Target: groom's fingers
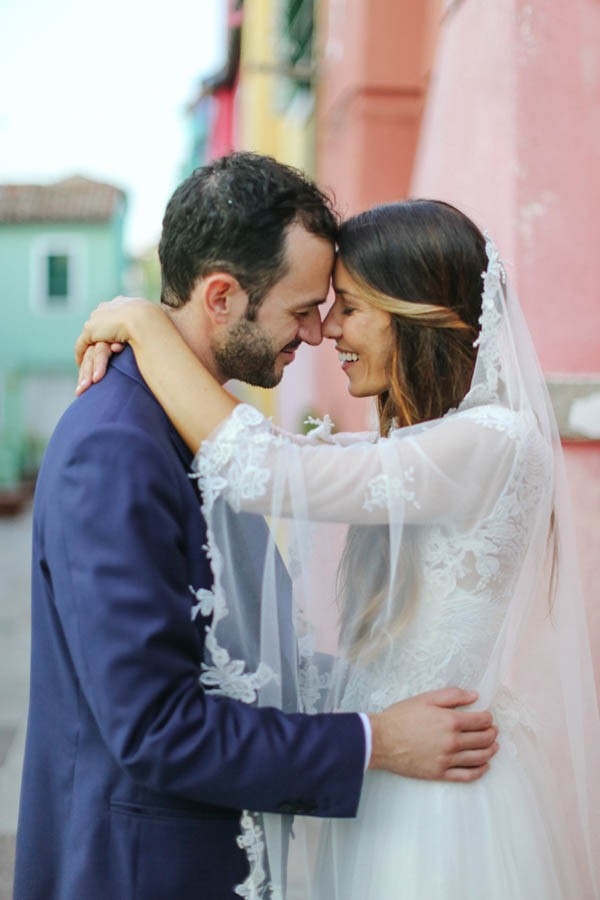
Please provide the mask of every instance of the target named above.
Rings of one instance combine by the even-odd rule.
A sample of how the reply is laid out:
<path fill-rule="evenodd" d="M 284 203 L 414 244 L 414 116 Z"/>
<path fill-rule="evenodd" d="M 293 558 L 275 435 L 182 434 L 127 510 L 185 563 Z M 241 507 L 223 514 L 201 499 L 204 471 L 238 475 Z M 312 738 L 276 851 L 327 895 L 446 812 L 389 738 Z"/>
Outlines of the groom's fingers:
<path fill-rule="evenodd" d="M 469 712 L 457 709 L 454 713 L 456 728 L 461 732 L 476 732 L 485 731 L 493 726 L 493 719 L 491 713 L 486 710 Z"/>
<path fill-rule="evenodd" d="M 489 764 L 482 765 L 484 766 L 469 768 L 461 768 L 459 767 L 448 769 L 440 780 L 453 782 L 466 783 L 476 781 L 489 771 Z"/>
<path fill-rule="evenodd" d="M 476 781 L 489 771 L 490 765 L 490 761 L 500 747 L 497 743 L 493 743 L 487 750 L 479 751 L 466 751 L 462 753 L 456 754 L 450 763 L 450 767 L 446 770 L 441 779 L 445 781 L 465 783 Z"/>
<path fill-rule="evenodd" d="M 485 749 L 491 746 L 498 736 L 498 729 L 494 726 L 487 729 L 479 731 L 472 731 L 462 732 L 456 736 L 456 752 Z"/>
<path fill-rule="evenodd" d="M 498 751 L 499 747 L 498 743 L 493 743 L 489 748 L 482 750 L 469 750 L 454 754 L 449 760 L 449 768 L 463 767 L 468 768 L 474 768 L 486 765 Z"/>
<path fill-rule="evenodd" d="M 479 698 L 477 692 L 465 690 L 457 687 L 447 687 L 424 693 L 420 695 L 424 701 L 429 702 L 434 705 L 449 708 L 469 705 Z"/>
<path fill-rule="evenodd" d="M 436 706 L 447 708 L 454 708 L 454 713 L 456 726 L 458 731 L 475 732 L 487 730 L 493 725 L 493 719 L 491 713 L 486 710 L 476 710 L 478 711 L 455 709 L 459 707 L 469 706 L 478 699 L 478 694 L 474 691 L 469 691 L 454 687 L 449 687 L 425 693 L 419 696 L 426 702 Z"/>

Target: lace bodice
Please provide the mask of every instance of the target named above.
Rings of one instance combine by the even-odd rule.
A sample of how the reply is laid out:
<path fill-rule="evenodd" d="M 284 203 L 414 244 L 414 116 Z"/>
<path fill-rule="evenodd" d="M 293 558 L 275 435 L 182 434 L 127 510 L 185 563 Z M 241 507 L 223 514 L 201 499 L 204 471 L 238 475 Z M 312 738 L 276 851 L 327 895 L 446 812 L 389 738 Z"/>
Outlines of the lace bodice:
<path fill-rule="evenodd" d="M 378 711 L 401 699 L 451 684 L 466 688 L 479 684 L 504 620 L 513 592 L 517 589 L 518 573 L 530 539 L 540 501 L 549 477 L 551 455 L 548 447 L 532 424 L 495 411 L 472 411 L 471 416 L 486 427 L 510 433 L 515 442 L 514 463 L 510 478 L 490 514 L 472 530 L 452 530 L 438 524 L 421 527 L 419 535 L 417 565 L 421 574 L 419 598 L 412 621 L 395 643 L 393 651 L 363 667 L 357 667 L 350 676 L 341 703 L 342 709 Z"/>

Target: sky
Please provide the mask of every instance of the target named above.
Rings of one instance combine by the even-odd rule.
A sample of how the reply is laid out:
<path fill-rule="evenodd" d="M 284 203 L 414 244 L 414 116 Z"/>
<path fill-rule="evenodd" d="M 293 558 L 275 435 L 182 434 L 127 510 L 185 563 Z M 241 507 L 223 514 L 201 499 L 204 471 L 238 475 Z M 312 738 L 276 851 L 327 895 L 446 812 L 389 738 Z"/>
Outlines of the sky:
<path fill-rule="evenodd" d="M 219 68 L 224 56 L 223 0 L 170 0 L 162 3 L 155 0 L 5 0 L 0 0 L 0 183 L 48 183 L 76 173 L 111 183 L 127 191 L 129 204 L 125 239 L 128 252 L 141 253 L 157 240 L 167 200 L 180 179 L 181 167 L 186 155 L 187 137 L 183 112 L 202 76 Z"/>

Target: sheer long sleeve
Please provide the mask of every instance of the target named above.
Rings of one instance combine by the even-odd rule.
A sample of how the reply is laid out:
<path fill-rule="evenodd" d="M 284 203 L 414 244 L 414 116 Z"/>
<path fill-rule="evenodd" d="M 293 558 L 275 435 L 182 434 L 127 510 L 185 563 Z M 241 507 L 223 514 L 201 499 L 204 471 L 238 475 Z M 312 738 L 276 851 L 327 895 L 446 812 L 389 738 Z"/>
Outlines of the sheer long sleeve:
<path fill-rule="evenodd" d="M 222 494 L 233 509 L 269 515 L 354 524 L 384 524 L 398 519 L 411 524 L 443 522 L 449 515 L 465 529 L 474 515 L 480 518 L 497 503 L 512 468 L 519 436 L 530 425 L 514 414 L 498 407 L 472 410 L 422 426 L 398 430 L 389 437 L 375 440 L 371 434 L 344 436 L 340 442 L 327 435 L 324 441 L 290 434 L 275 427 L 254 408 L 241 404 L 201 449 L 194 463 L 204 492 Z"/>

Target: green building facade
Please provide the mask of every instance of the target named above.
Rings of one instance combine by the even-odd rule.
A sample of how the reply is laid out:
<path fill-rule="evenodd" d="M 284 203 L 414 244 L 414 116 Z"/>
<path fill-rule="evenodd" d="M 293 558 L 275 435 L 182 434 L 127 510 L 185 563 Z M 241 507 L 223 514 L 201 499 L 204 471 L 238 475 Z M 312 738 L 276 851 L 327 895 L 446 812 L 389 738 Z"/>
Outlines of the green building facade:
<path fill-rule="evenodd" d="M 112 186 L 76 177 L 50 185 L 0 185 L 0 493 L 17 491 L 22 483 L 34 476 L 48 439 L 59 417 L 72 399 L 77 377 L 73 354 L 74 343 L 89 312 L 100 302 L 122 292 L 125 269 L 123 234 L 126 201 L 124 193 Z"/>

